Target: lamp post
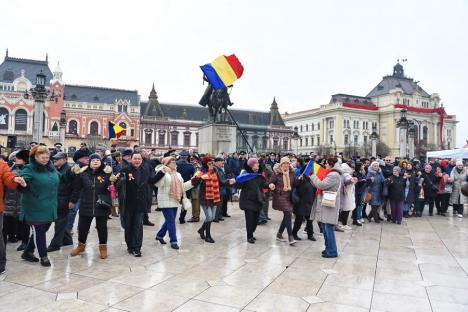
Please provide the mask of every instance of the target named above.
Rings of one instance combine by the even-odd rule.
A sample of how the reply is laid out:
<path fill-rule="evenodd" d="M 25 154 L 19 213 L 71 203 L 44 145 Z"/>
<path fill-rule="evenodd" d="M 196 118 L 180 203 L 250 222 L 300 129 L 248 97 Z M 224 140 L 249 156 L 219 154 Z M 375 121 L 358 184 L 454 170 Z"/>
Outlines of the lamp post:
<path fill-rule="evenodd" d="M 42 141 L 44 124 L 44 107 L 45 101 L 48 97 L 50 91 L 45 88 L 46 79 L 46 75 L 41 70 L 36 76 L 36 82 L 35 87 L 30 89 L 29 91 L 31 95 L 34 100 L 34 111 L 33 134 L 33 141 L 38 142 L 38 143 Z M 24 96 L 27 100 L 29 98 L 29 94 L 27 90 Z"/>
<path fill-rule="evenodd" d="M 408 151 L 408 155 L 409 159 L 413 159 L 415 155 L 415 146 L 414 142 L 415 134 L 416 131 L 414 123 L 411 123 L 411 124 L 408 131 L 408 147 L 409 145 Z"/>
<path fill-rule="evenodd" d="M 377 155 L 377 145 L 378 135 L 376 130 L 376 126 L 373 126 L 372 128 L 372 132 L 370 137 L 371 141 L 371 153 L 372 157 L 376 157 Z"/>
<path fill-rule="evenodd" d="M 409 123 L 407 119 L 407 110 L 403 108 L 400 112 L 400 118 L 397 123 L 397 128 L 399 128 L 399 156 L 402 157 L 407 157 L 407 148 L 408 144 L 407 139 L 407 134 Z"/>
<path fill-rule="evenodd" d="M 66 124 L 66 113 L 63 109 L 62 112 L 60 114 L 60 120 L 59 124 L 60 128 L 60 142 L 65 148 L 65 142 Z"/>
<path fill-rule="evenodd" d="M 295 142 L 296 148 L 296 156 L 298 153 L 298 143 L 300 136 L 298 133 L 298 128 L 296 125 L 293 129 L 293 133 L 292 138 Z"/>

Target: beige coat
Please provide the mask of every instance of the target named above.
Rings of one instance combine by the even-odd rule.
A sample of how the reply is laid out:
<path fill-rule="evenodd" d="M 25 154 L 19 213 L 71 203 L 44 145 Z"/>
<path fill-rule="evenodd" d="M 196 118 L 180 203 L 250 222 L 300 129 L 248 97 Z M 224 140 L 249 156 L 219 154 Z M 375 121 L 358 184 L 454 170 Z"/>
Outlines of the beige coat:
<path fill-rule="evenodd" d="M 342 173 L 340 164 L 336 163 L 332 171 L 321 181 L 314 175 L 311 176 L 311 182 L 315 187 L 324 191 L 328 191 L 337 192 L 336 202 L 334 208 L 328 207 L 323 207 L 321 204 L 322 199 L 322 195 L 320 194 L 317 196 L 312 209 L 313 219 L 323 223 L 332 224 L 338 224 L 338 219 L 340 207 L 340 200 L 341 178 Z"/>
<path fill-rule="evenodd" d="M 468 200 L 466 196 L 464 196 L 461 192 L 462 184 L 467 183 L 466 180 L 467 174 L 468 174 L 466 169 L 463 169 L 459 174 L 457 171 L 455 166 L 452 171 L 449 178 L 453 179 L 453 187 L 450 199 L 450 204 L 468 204 Z"/>

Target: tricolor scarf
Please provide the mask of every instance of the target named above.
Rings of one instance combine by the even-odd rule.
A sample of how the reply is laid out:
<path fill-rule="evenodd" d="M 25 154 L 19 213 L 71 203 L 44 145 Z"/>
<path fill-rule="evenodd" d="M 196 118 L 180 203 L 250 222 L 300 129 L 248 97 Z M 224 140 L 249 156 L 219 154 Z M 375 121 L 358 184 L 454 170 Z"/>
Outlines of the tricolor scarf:
<path fill-rule="evenodd" d="M 333 171 L 333 169 L 329 169 L 331 170 L 324 169 L 326 172 L 327 173 L 322 176 L 324 177 L 320 176 L 321 177 L 317 176 L 322 182 L 326 177 L 327 175 Z M 323 190 L 318 188 L 317 189 L 316 194 L 319 195 L 323 195 Z"/>
<path fill-rule="evenodd" d="M 211 200 L 215 203 L 220 202 L 220 191 L 217 173 L 216 174 L 216 170 L 212 169 L 205 173 L 202 177 L 205 183 L 205 196 L 206 200 Z"/>

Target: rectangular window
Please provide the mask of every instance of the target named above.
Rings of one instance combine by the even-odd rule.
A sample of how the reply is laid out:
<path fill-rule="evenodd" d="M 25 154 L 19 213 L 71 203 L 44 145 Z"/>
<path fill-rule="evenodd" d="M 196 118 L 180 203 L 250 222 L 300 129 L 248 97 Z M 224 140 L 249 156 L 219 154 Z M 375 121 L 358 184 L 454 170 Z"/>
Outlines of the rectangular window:
<path fill-rule="evenodd" d="M 158 144 L 160 146 L 164 146 L 165 144 L 165 132 L 161 132 L 159 133 Z"/>
<path fill-rule="evenodd" d="M 134 129 L 132 129 L 134 128 L 130 129 L 130 136 L 133 137 L 134 137 Z"/>
<path fill-rule="evenodd" d="M 319 147 L 320 143 L 320 136 L 318 136 L 317 139 L 317 144 Z"/>
<path fill-rule="evenodd" d="M 191 133 L 184 133 L 184 146 L 189 147 L 190 145 Z"/>
<path fill-rule="evenodd" d="M 349 137 L 350 136 L 346 135 L 344 137 L 344 144 L 347 145 L 349 144 Z"/>
<path fill-rule="evenodd" d="M 357 145 L 358 143 L 358 137 L 356 134 L 354 137 L 354 145 Z"/>
<path fill-rule="evenodd" d="M 308 139 L 306 136 L 305 141 L 305 146 L 308 146 Z"/>
<path fill-rule="evenodd" d="M 311 146 L 314 146 L 314 137 L 311 137 Z"/>
<path fill-rule="evenodd" d="M 363 139 L 364 145 L 367 145 L 368 141 L 368 137 L 366 136 L 365 135 Z"/>
<path fill-rule="evenodd" d="M 171 146 L 173 147 L 178 146 L 178 132 L 172 132 L 171 135 Z"/>

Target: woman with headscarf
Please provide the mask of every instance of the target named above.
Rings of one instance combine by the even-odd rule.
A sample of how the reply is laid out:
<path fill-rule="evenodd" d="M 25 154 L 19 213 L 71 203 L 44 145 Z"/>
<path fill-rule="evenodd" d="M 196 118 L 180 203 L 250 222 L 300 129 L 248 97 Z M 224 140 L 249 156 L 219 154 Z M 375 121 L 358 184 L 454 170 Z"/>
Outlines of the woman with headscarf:
<path fill-rule="evenodd" d="M 337 223 L 337 228 L 343 230 L 351 230 L 351 227 L 347 225 L 347 220 L 348 222 L 350 212 L 355 208 L 355 185 L 357 181 L 357 178 L 353 177 L 354 169 L 346 163 L 341 164 L 342 172 L 341 178 L 342 186 L 340 195 L 341 197 L 340 201 L 341 205 L 340 209 L 339 220 L 341 224 Z"/>
<path fill-rule="evenodd" d="M 463 187 L 467 180 L 468 173 L 463 164 L 463 160 L 457 160 L 455 168 L 453 168 L 448 181 L 452 183 L 453 185 L 452 193 L 450 198 L 450 202 L 453 207 L 453 214 L 460 218 L 464 217 L 463 216 L 464 208 L 464 204 L 468 203 L 467 197 L 463 195 L 461 191 Z"/>
<path fill-rule="evenodd" d="M 373 217 L 375 223 L 380 223 L 380 208 L 383 203 L 384 198 L 383 197 L 384 177 L 381 170 L 378 162 L 374 161 L 368 169 L 367 177 L 368 187 L 366 196 L 370 196 L 369 204 L 371 205 L 371 212 L 368 216 L 369 223 Z"/>
<path fill-rule="evenodd" d="M 321 223 L 325 242 L 325 250 L 322 251 L 322 257 L 327 258 L 334 258 L 338 257 L 335 235 L 335 226 L 338 222 L 338 218 L 340 206 L 340 199 L 341 179 L 342 169 L 336 157 L 330 157 L 325 160 L 325 170 L 327 170 L 325 177 L 321 179 L 315 174 L 311 176 L 311 182 L 317 189 L 317 194 L 314 205 L 314 219 Z M 324 192 L 329 192 L 328 194 L 332 196 L 335 194 L 335 200 L 333 208 L 330 203 L 326 204 L 324 201 Z"/>
<path fill-rule="evenodd" d="M 399 174 L 401 173 L 401 169 L 398 165 L 393 168 L 392 176 L 386 179 L 386 182 L 388 187 L 388 191 L 391 210 L 391 219 L 393 223 L 401 224 L 403 215 L 403 207 L 404 203 L 405 187 L 407 177 L 406 173 L 403 177 Z"/>
<path fill-rule="evenodd" d="M 107 224 L 108 217 L 111 212 L 112 203 L 108 188 L 112 180 L 116 180 L 114 176 L 111 180 L 112 169 L 110 166 L 106 166 L 99 155 L 95 153 L 89 157 L 89 166 L 83 167 L 79 174 L 75 178 L 73 189 L 73 193 L 70 200 L 73 205 L 80 201 L 79 217 L 78 224 L 78 245 L 71 251 L 70 256 L 76 256 L 85 251 L 87 239 L 93 218 L 96 222 L 96 229 L 98 234 L 100 258 L 105 259 L 108 257 L 107 246 L 108 233 Z"/>
<path fill-rule="evenodd" d="M 177 211 L 181 206 L 184 193 L 200 183 L 200 178 L 195 177 L 188 181 L 184 182 L 182 176 L 177 172 L 176 159 L 172 156 L 167 156 L 162 159 L 161 164 L 155 168 L 157 174 L 155 179 L 159 181 L 155 184 L 158 189 L 158 208 L 160 208 L 164 216 L 164 222 L 156 235 L 156 239 L 162 244 L 166 244 L 164 238 L 167 232 L 169 233 L 171 248 L 178 250 L 179 248 L 177 240 L 175 219 L 177 214 Z"/>
<path fill-rule="evenodd" d="M 448 183 L 449 176 L 444 170 L 445 164 L 444 166 L 442 160 L 441 166 L 437 166 L 435 174 L 439 178 L 437 195 L 435 199 L 435 203 L 438 215 L 445 216 L 447 211 L 450 198 L 450 194 L 452 190 L 452 185 Z"/>
<path fill-rule="evenodd" d="M 270 188 L 273 189 L 273 198 L 272 205 L 273 209 L 278 210 L 283 212 L 283 218 L 276 237 L 278 241 L 285 242 L 286 240 L 282 234 L 286 228 L 288 235 L 288 241 L 290 245 L 294 245 L 296 241 L 292 235 L 292 218 L 293 205 L 291 197 L 292 197 L 292 186 L 294 182 L 294 171 L 290 164 L 289 157 L 286 156 L 281 158 L 280 163 L 274 166 L 274 172 L 270 179 Z"/>

